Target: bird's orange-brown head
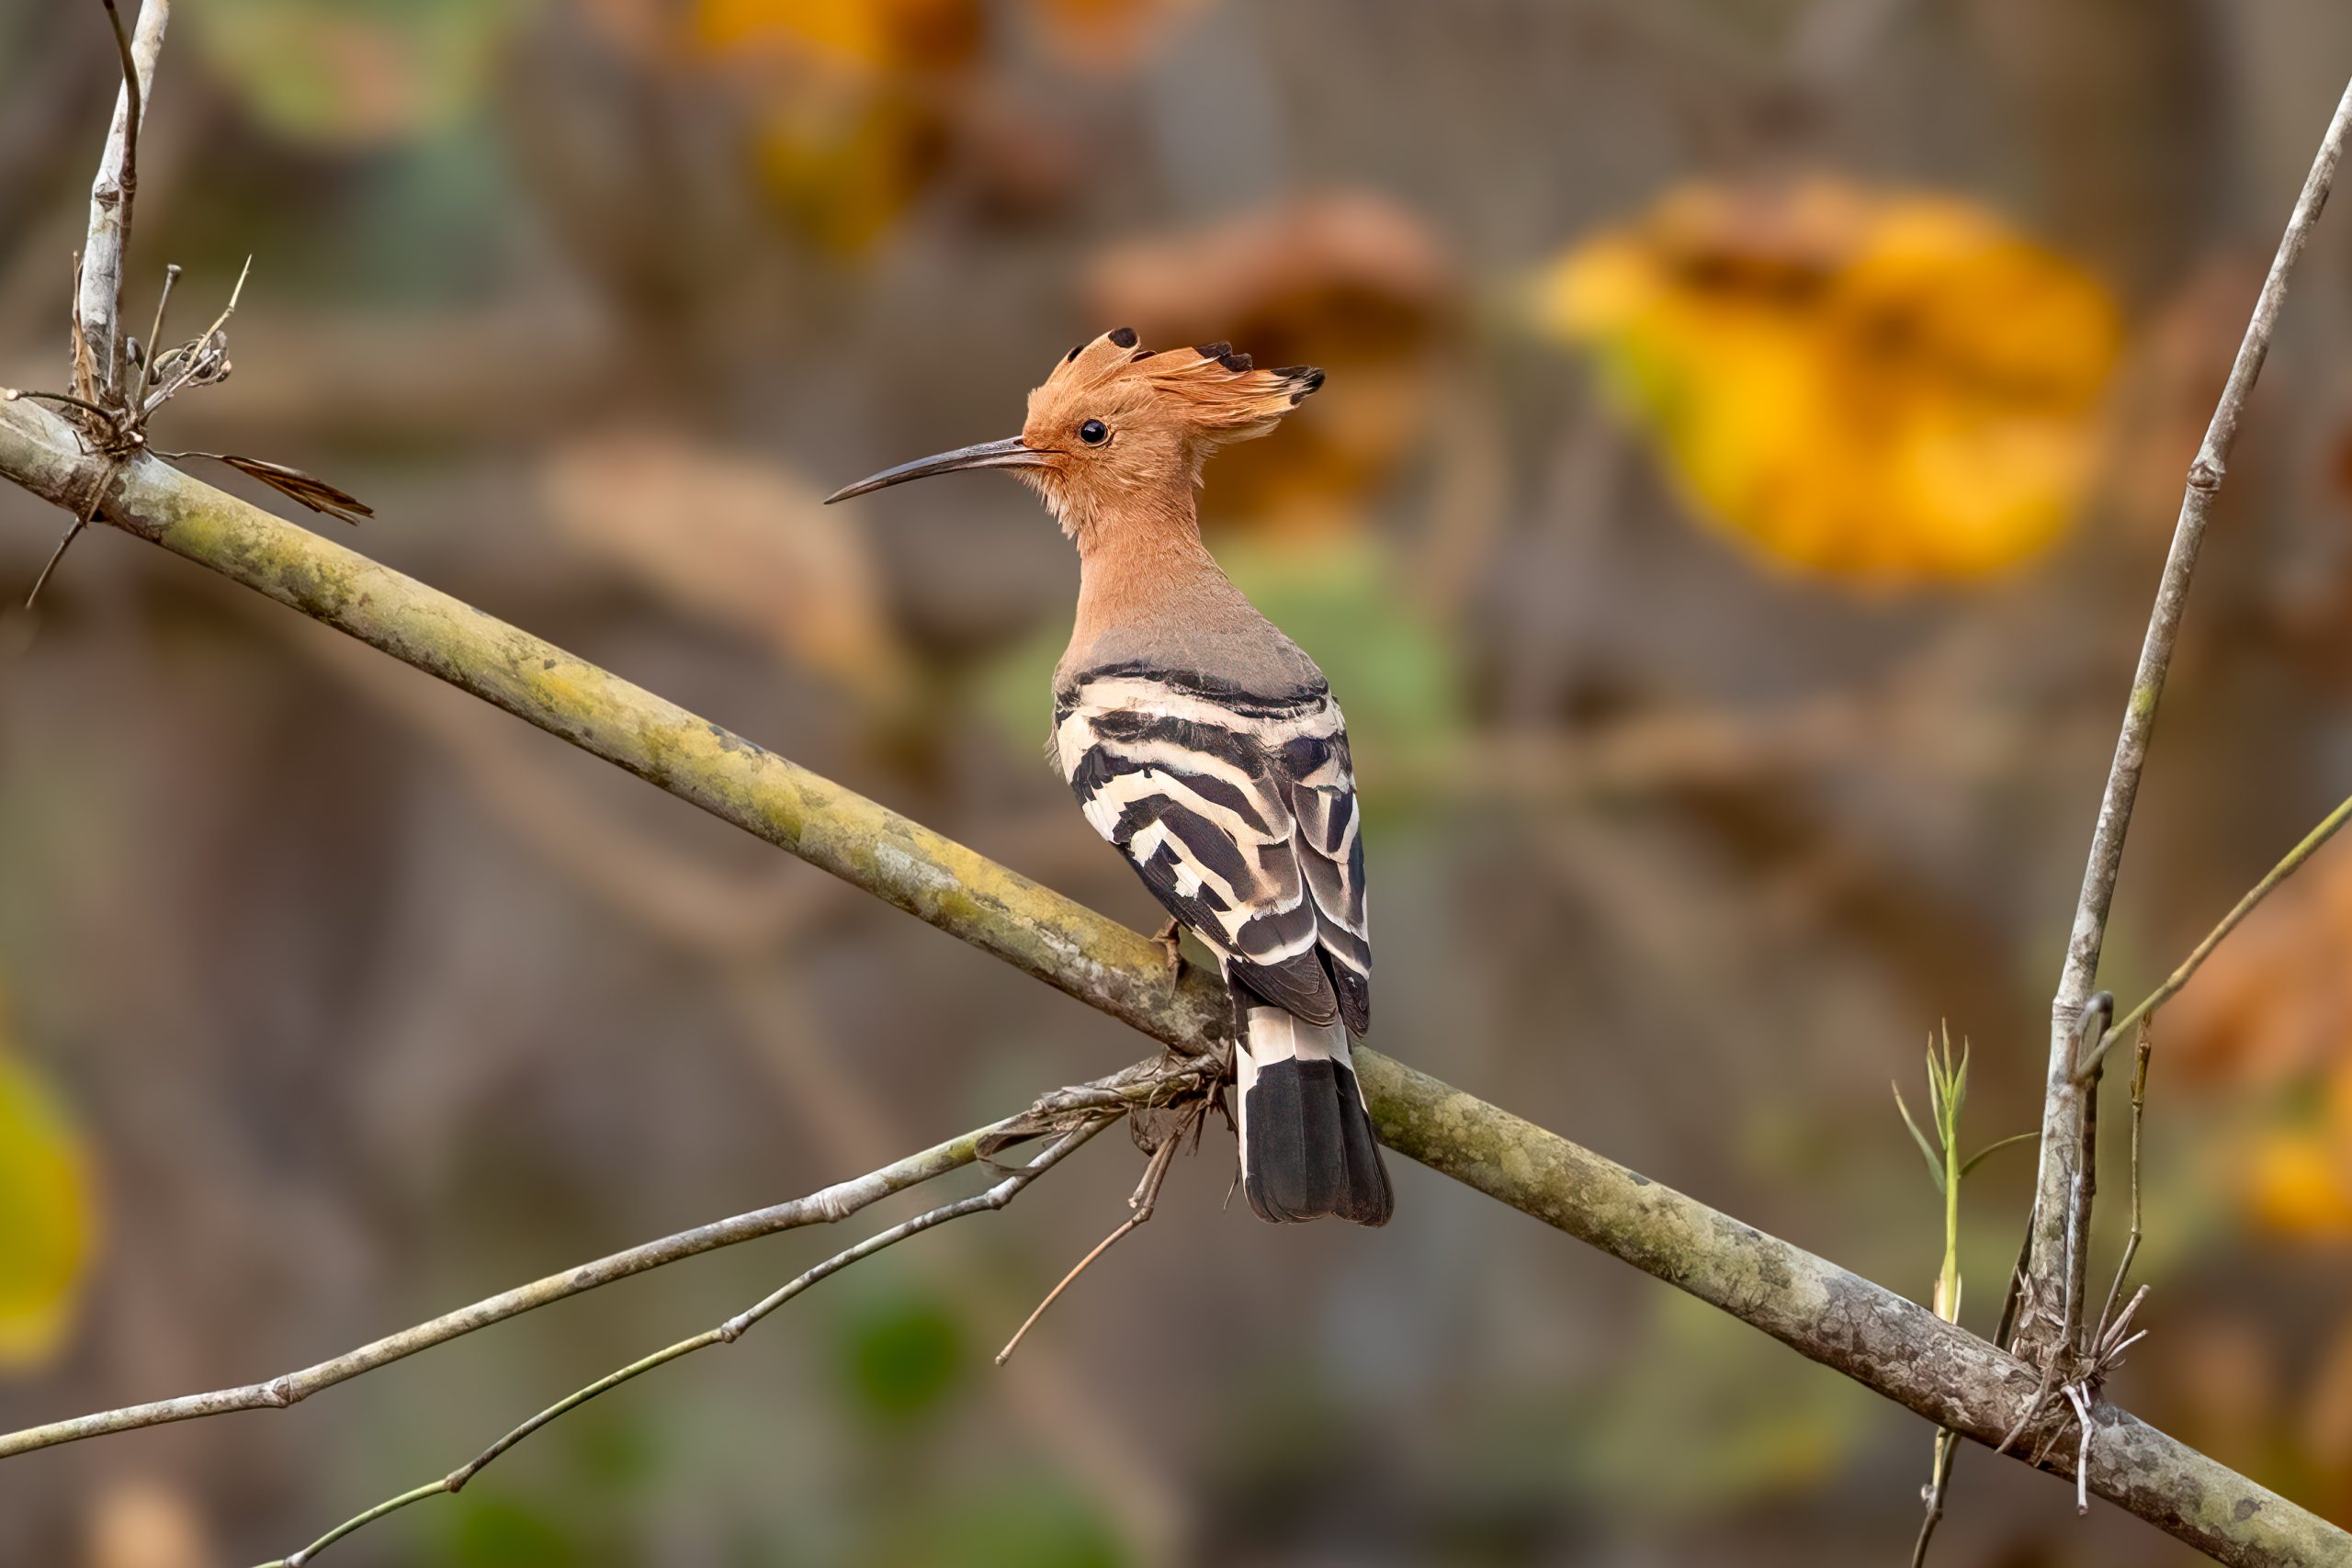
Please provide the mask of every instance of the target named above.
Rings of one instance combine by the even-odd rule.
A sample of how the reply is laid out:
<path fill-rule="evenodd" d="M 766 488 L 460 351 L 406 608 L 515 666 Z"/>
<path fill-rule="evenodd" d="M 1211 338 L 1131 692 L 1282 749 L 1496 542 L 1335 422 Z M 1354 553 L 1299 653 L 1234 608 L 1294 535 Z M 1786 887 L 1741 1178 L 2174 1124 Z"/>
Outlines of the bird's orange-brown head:
<path fill-rule="evenodd" d="M 1124 513 L 1157 514 L 1174 504 L 1187 513 L 1206 456 L 1219 445 L 1262 435 L 1324 381 L 1323 371 L 1307 367 L 1260 369 L 1224 342 L 1163 351 L 1142 348 L 1133 329 L 1119 328 L 1073 348 L 1030 396 L 1022 434 L 898 466 L 839 491 L 827 501 L 840 501 L 916 478 L 974 468 L 1008 468 L 1040 491 L 1066 531 L 1084 544 L 1100 523 Z"/>

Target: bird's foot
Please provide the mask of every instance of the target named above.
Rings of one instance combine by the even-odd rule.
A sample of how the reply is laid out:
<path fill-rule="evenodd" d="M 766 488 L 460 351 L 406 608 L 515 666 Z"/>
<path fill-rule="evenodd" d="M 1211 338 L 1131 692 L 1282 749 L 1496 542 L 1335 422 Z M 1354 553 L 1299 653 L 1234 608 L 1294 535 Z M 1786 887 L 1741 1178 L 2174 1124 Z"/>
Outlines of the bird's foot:
<path fill-rule="evenodd" d="M 1164 950 L 1168 982 L 1172 987 L 1181 973 L 1182 962 L 1181 942 L 1182 925 L 1172 916 L 1153 935 L 1152 940 Z"/>

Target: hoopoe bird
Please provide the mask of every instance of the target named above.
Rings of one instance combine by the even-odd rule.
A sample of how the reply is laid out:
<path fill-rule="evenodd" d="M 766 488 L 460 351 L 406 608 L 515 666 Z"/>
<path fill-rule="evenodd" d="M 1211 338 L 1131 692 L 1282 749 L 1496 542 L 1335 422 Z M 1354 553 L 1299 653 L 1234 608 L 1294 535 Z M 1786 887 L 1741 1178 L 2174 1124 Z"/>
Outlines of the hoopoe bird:
<path fill-rule="evenodd" d="M 1375 1226 L 1391 1217 L 1392 1191 L 1351 1063 L 1351 1042 L 1368 1029 L 1370 960 L 1360 818 L 1343 717 L 1317 665 L 1250 603 L 1218 567 L 1201 539 L 1195 498 L 1204 460 L 1219 445 L 1262 435 L 1324 382 L 1318 368 L 1261 369 L 1225 343 L 1154 352 L 1122 327 L 1071 350 L 1030 397 L 1023 434 L 897 466 L 836 491 L 834 502 L 912 479 L 968 468 L 1006 468 L 1037 491 L 1080 556 L 1080 585 L 1072 638 L 1055 672 L 1051 753 L 1094 829 L 1120 851 L 1172 919 L 1164 939 L 1189 928 L 1217 958 L 1235 1007 L 1240 1160 L 1245 1195 L 1261 1218 L 1278 1223 L 1333 1215 Z"/>

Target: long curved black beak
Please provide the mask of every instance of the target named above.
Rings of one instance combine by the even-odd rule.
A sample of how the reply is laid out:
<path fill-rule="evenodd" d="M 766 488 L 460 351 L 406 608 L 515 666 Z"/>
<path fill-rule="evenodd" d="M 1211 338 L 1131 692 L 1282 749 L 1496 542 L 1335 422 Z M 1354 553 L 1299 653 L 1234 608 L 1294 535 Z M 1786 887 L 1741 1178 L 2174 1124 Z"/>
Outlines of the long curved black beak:
<path fill-rule="evenodd" d="M 1050 455 L 1027 446 L 1018 436 L 973 446 L 898 465 L 844 487 L 826 498 L 825 505 L 856 497 L 905 481 L 958 470 L 994 468 L 1022 468 L 1041 466 Z"/>

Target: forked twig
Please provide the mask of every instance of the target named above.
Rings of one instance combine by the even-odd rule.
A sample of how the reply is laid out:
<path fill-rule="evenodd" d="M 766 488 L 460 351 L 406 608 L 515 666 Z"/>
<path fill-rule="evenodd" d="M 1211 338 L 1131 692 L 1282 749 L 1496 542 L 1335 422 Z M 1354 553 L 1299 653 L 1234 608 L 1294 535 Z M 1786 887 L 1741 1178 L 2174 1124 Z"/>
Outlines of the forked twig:
<path fill-rule="evenodd" d="M 2088 1130 L 2097 1087 L 2077 1074 L 2080 1047 L 2066 1028 L 2094 987 L 2123 850 L 2197 561 L 2250 395 L 2275 334 L 2289 279 L 2306 246 L 2329 193 L 2352 121 L 2352 83 L 2347 83 L 2328 123 L 2272 260 L 2206 432 L 2188 471 L 2170 547 L 2157 587 L 2100 805 L 2053 1003 L 2028 1273 L 2054 1288 L 2053 1272 L 2083 1256 L 2078 1243 L 2064 1233 L 2077 1220 L 2069 1185 L 2091 1162 Z M 2045 1337 L 2031 1322 L 2021 1325 L 2026 1350 L 2044 1357 L 2062 1348 L 2072 1323 Z"/>
<path fill-rule="evenodd" d="M 2198 944 L 2160 987 L 2106 1031 L 2078 1066 L 2078 1074 L 2085 1077 L 2096 1069 L 2109 1049 L 2135 1025 L 2142 1024 L 2181 990 L 2216 948 L 2267 897 L 2297 871 L 2352 818 L 2352 797 L 2348 797 L 2324 818 L 2258 882 Z"/>
<path fill-rule="evenodd" d="M 1175 1134 L 1164 1137 L 1147 1164 L 1143 1177 L 1129 1201 L 1133 1213 L 1083 1257 L 1040 1302 L 993 1359 L 997 1367 L 1004 1366 L 1030 1330 L 1075 1280 L 1121 1239 L 1152 1217 L 1159 1194 L 1181 1141 L 1182 1130 Z M 1204 1105 L 1194 1109 L 1191 1124 L 1195 1124 L 1204 1113 Z"/>
<path fill-rule="evenodd" d="M 136 158 L 145 99 L 140 60 L 151 79 L 169 18 L 170 0 L 143 0 L 136 46 L 125 28 L 115 0 L 103 0 L 123 76 L 117 118 L 110 127 L 94 186 L 88 243 L 75 257 L 72 329 L 74 392 L 6 391 L 6 398 L 30 397 L 70 406 L 86 416 L 85 434 L 109 463 L 99 494 L 129 457 L 146 448 L 148 418 L 183 389 L 224 382 L 232 371 L 224 329 L 242 294 L 253 261 L 249 255 L 226 307 L 203 335 L 167 353 L 160 352 L 158 341 L 181 266 L 168 265 L 146 344 L 121 331 L 123 280 L 137 191 Z M 373 512 L 335 486 L 286 465 L 223 455 L 219 457 L 312 509 L 354 523 Z M 25 602 L 30 609 L 73 544 L 97 513 L 95 499 L 68 529 L 43 567 Z"/>
<path fill-rule="evenodd" d="M 228 357 L 225 327 L 237 308 L 254 261 L 248 254 L 226 305 L 206 332 L 167 354 L 155 355 L 151 363 L 148 378 L 160 383 L 131 407 L 134 417 L 142 421 L 190 385 L 217 383 L 227 379 L 232 367 Z M 161 367 L 168 363 L 174 366 L 170 380 L 164 380 Z"/>
<path fill-rule="evenodd" d="M 969 1214 L 1001 1209 L 1029 1185 L 1118 1118 L 1106 1114 L 1069 1129 L 1045 1149 L 978 1194 L 929 1210 L 835 1254 L 735 1315 L 699 1335 L 677 1342 L 612 1372 L 532 1416 L 446 1476 L 390 1497 L 342 1523 L 299 1550 L 261 1568 L 304 1568 L 328 1548 L 369 1523 L 428 1497 L 457 1493 L 490 1463 L 563 1415 L 639 1376 L 713 1345 L 730 1343 L 794 1297 L 830 1276 L 911 1235 Z"/>
<path fill-rule="evenodd" d="M 127 468 L 115 501 L 125 529 L 458 688 L 831 874 L 1190 1055 L 1206 1055 L 1230 1010 L 1212 978 L 1191 973 L 1172 995 L 1148 939 L 922 826 L 513 625 L 158 464 Z M 1658 1278 L 1926 1416 L 1996 1432 L 2014 1415 L 2013 1371 L 1973 1337 L 1878 1285 L 1378 1052 L 1362 1051 L 1357 1065 L 1383 1140 L 1395 1151 Z M 2155 1428 L 2117 1413 L 2100 1431 L 2107 1457 L 2090 1489 L 2222 1561 L 2344 1555 L 2352 1536 Z M 0 1455 L 230 1408 L 270 1408 L 422 1347 L 405 1331 L 361 1363 L 345 1358 L 289 1393 L 270 1386 L 113 1412 L 0 1438 Z M 0 403 L 0 474 L 46 501 L 78 508 L 100 466 L 48 410 Z M 483 1304 L 509 1314 L 574 1286 L 568 1275 Z M 436 1344 L 477 1325 L 420 1325 Z M 560 669 L 560 682 L 514 681 L 516 670 Z"/>

